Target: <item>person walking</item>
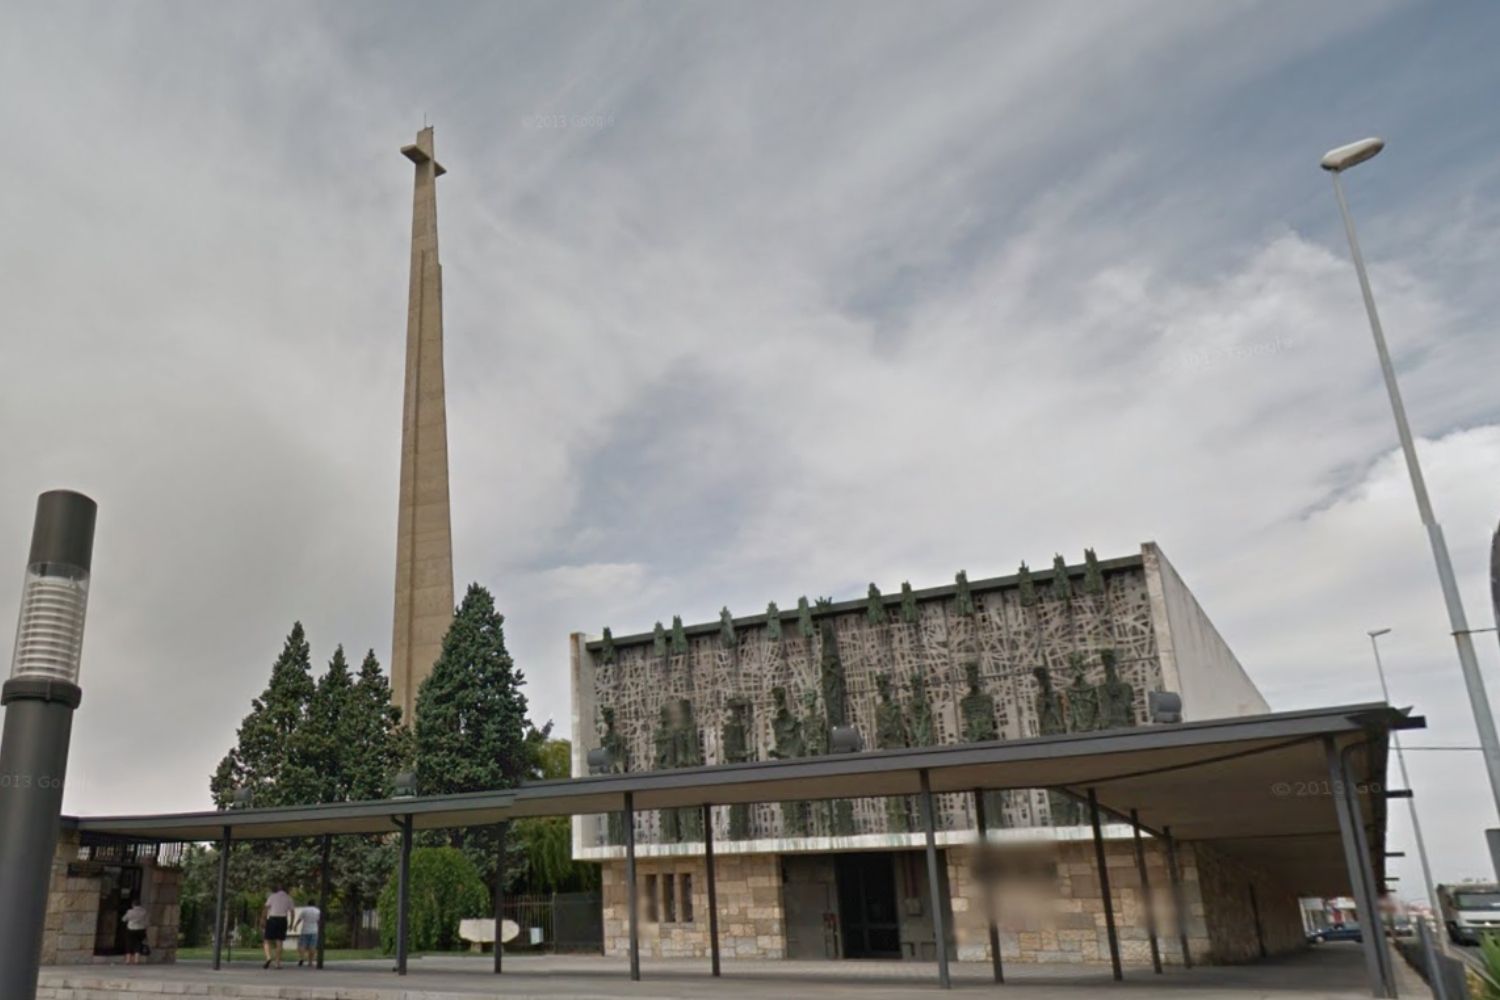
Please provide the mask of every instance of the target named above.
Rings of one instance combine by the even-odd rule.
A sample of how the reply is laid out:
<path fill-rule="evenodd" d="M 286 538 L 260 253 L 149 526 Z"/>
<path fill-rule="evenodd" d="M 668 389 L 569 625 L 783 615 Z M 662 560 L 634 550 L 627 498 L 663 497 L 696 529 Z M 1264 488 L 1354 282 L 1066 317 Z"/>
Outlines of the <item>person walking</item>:
<path fill-rule="evenodd" d="M 149 914 L 138 898 L 132 898 L 131 905 L 121 918 L 121 922 L 125 923 L 127 936 L 126 965 L 137 965 L 147 949 L 146 940 L 149 923 Z"/>
<path fill-rule="evenodd" d="M 263 969 L 269 968 L 274 960 L 277 969 L 281 969 L 284 943 L 288 933 L 289 921 L 296 908 L 293 899 L 279 883 L 273 885 L 273 891 L 267 899 L 263 912 L 264 919 L 263 950 L 265 957 Z"/>
<path fill-rule="evenodd" d="M 316 954 L 321 916 L 321 910 L 315 905 L 309 904 L 297 909 L 293 927 L 297 937 L 298 959 L 298 966 L 314 967 L 316 963 Z"/>

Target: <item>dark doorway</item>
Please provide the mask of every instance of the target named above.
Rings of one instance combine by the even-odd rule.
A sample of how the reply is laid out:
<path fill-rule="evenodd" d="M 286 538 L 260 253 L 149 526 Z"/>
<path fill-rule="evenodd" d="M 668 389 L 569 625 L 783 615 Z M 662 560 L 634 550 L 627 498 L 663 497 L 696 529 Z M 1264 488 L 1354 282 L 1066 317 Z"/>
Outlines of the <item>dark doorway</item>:
<path fill-rule="evenodd" d="M 97 911 L 94 954 L 98 956 L 123 956 L 127 950 L 126 930 L 122 918 L 134 899 L 139 898 L 143 881 L 141 868 L 137 866 L 111 867 L 103 868 L 100 880 L 101 885 L 99 907 Z"/>
<path fill-rule="evenodd" d="M 836 860 L 840 915 L 843 933 L 844 958 L 901 958 L 899 915 L 893 855 L 884 851 L 839 855 Z"/>

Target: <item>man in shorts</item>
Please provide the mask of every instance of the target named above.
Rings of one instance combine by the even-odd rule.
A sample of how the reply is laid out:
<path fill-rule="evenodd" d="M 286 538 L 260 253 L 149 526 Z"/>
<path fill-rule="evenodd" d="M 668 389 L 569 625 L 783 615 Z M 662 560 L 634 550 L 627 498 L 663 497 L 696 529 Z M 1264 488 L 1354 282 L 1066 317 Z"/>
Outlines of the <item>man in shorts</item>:
<path fill-rule="evenodd" d="M 263 950 L 265 957 L 263 969 L 270 967 L 273 961 L 278 969 L 282 968 L 282 956 L 285 939 L 288 935 L 289 921 L 296 908 L 292 898 L 281 885 L 276 884 L 263 909 L 264 919 Z"/>
<path fill-rule="evenodd" d="M 297 909 L 293 925 L 297 936 L 298 957 L 298 967 L 305 965 L 312 967 L 316 965 L 316 952 L 318 941 L 321 912 L 317 906 L 309 904 Z"/>

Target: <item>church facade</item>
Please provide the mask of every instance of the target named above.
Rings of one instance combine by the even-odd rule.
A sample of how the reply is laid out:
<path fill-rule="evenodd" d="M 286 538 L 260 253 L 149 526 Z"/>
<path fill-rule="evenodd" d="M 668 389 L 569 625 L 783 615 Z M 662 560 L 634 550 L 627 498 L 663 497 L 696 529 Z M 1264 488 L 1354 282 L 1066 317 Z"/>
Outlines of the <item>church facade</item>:
<path fill-rule="evenodd" d="M 673 618 L 640 635 L 572 636 L 574 774 L 586 774 L 589 750 L 602 749 L 612 771 L 638 771 L 824 754 L 834 727 L 854 726 L 866 748 L 881 749 L 1021 738 L 1151 724 L 1147 696 L 1155 690 L 1179 693 L 1186 720 L 1265 712 L 1267 705 L 1159 547 L 1147 542 L 1136 555 L 1100 560 L 1088 551 L 1082 562 L 976 581 L 959 572 L 951 585 L 915 590 L 908 584 L 848 602 L 801 599 L 789 607 L 688 626 Z M 713 809 L 722 948 L 729 957 L 930 958 L 936 951 L 916 802 L 905 798 L 850 798 L 831 802 L 740 805 Z M 957 957 L 982 960 L 990 950 L 978 873 L 1001 867 L 1005 884 L 1043 889 L 1000 925 L 1002 955 L 1020 961 L 1104 961 L 1108 954 L 1087 817 L 1071 798 L 1036 789 L 987 792 L 983 804 L 991 834 L 982 863 L 973 796 L 938 796 L 937 822 Z M 1202 961 L 1247 958 L 1271 936 L 1290 948 L 1301 944 L 1294 891 L 1275 885 L 1274 873 L 1248 872 L 1185 846 L 1180 858 L 1191 948 Z M 636 815 L 644 954 L 706 955 L 702 814 L 697 810 L 667 810 Z M 576 817 L 573 855 L 604 865 L 606 951 L 624 953 L 626 929 L 621 817 Z M 1105 827 L 1117 915 L 1127 961 L 1145 956 L 1145 909 L 1163 904 L 1141 892 L 1128 827 Z M 1153 843 L 1147 855 L 1154 889 L 1169 886 L 1163 852 Z M 1259 885 L 1259 900 L 1253 929 L 1243 903 Z"/>

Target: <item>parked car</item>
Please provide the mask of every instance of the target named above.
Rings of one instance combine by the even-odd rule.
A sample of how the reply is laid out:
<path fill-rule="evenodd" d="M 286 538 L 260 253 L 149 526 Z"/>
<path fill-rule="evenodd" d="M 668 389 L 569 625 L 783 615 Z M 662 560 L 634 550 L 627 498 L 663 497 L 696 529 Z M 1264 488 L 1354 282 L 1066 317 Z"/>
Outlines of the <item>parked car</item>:
<path fill-rule="evenodd" d="M 1306 938 L 1310 944 L 1315 944 L 1336 941 L 1347 941 L 1362 942 L 1362 934 L 1359 926 L 1354 924 L 1341 924 L 1321 928 L 1309 933 Z"/>

